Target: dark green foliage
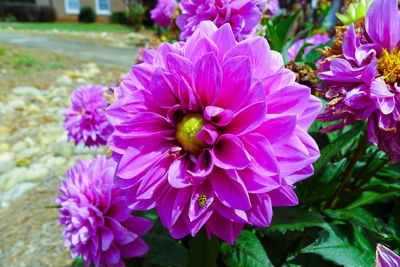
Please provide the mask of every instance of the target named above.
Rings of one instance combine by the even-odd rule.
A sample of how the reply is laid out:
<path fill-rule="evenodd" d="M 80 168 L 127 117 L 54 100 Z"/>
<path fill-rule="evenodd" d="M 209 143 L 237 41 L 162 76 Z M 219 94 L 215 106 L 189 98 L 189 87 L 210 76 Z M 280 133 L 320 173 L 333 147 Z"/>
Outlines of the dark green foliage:
<path fill-rule="evenodd" d="M 81 8 L 78 18 L 79 22 L 84 23 L 90 23 L 95 22 L 96 18 L 96 15 L 94 11 L 91 7 L 87 6 L 85 6 Z"/>
<path fill-rule="evenodd" d="M 123 12 L 114 12 L 116 13 L 112 13 L 109 18 L 110 19 L 110 23 L 115 23 L 124 25 L 128 24 L 128 21 L 125 13 Z"/>
<path fill-rule="evenodd" d="M 209 241 L 207 237 L 206 232 L 203 228 L 189 243 L 189 253 L 188 251 L 189 256 L 188 260 L 187 265 L 193 267 L 205 267 L 203 266 L 212 267 L 217 267 L 217 261 L 219 249 L 220 242 L 218 238 L 212 235 Z"/>
<path fill-rule="evenodd" d="M 56 17 L 56 12 L 54 8 L 49 6 L 39 5 L 29 3 L 9 2 L 0 2 L 0 20 L 8 20 L 12 19 L 20 22 L 51 22 L 55 21 Z"/>
<path fill-rule="evenodd" d="M 239 237 L 235 241 L 234 246 L 224 242 L 221 246 L 220 251 L 223 262 L 228 266 L 233 267 L 264 267 L 273 266 L 268 258 L 264 249 L 262 245 L 253 232 L 247 230 L 243 230 Z"/>

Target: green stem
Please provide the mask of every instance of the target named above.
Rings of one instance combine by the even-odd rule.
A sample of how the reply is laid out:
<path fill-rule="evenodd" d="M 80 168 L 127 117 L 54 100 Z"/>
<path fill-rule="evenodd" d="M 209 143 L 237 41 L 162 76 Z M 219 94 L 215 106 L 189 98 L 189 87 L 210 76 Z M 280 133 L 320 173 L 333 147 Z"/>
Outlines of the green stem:
<path fill-rule="evenodd" d="M 364 152 L 368 143 L 368 138 L 367 134 L 364 134 L 361 139 L 357 148 L 353 155 L 353 157 L 351 158 L 349 163 L 343 174 L 343 178 L 340 186 L 334 193 L 327 202 L 324 208 L 327 209 L 331 208 L 333 203 L 335 200 L 339 195 L 343 189 L 345 185 L 351 177 L 355 166 L 357 162 Z"/>

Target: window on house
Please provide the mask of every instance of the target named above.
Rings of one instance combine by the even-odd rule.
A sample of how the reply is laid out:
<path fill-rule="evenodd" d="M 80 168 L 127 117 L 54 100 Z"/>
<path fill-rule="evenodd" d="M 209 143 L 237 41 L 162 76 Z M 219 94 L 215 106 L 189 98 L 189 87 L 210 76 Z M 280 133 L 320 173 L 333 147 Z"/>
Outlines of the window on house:
<path fill-rule="evenodd" d="M 66 14 L 79 14 L 80 10 L 80 0 L 65 0 L 65 8 Z"/>
<path fill-rule="evenodd" d="M 102 15 L 107 15 L 111 14 L 110 7 L 110 0 L 96 0 L 96 13 Z"/>

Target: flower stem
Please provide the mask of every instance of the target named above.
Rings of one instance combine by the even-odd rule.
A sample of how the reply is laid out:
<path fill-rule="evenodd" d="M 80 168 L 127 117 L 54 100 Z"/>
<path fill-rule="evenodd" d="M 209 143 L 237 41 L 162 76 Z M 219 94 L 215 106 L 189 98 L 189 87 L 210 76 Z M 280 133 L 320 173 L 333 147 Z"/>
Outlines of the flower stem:
<path fill-rule="evenodd" d="M 355 166 L 357 162 L 364 152 L 368 143 L 368 138 L 367 134 L 364 134 L 361 138 L 361 139 L 358 146 L 349 163 L 343 174 L 343 178 L 340 186 L 334 193 L 326 203 L 324 208 L 327 209 L 331 208 L 333 203 L 335 200 L 339 195 L 343 189 L 345 185 L 351 177 Z"/>

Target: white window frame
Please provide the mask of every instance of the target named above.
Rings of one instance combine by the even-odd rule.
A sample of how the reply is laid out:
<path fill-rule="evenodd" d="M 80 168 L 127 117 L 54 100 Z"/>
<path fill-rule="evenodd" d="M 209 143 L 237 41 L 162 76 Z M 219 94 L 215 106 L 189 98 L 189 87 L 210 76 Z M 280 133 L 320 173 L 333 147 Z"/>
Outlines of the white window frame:
<path fill-rule="evenodd" d="M 111 15 L 111 1 L 109 0 L 104 0 L 109 2 L 108 3 L 109 10 L 100 10 L 100 0 L 95 0 L 96 14 L 99 15 Z"/>
<path fill-rule="evenodd" d="M 69 0 L 64 0 L 64 2 L 65 10 L 66 14 L 79 14 L 80 12 L 80 0 L 76 0 L 78 1 L 78 9 L 71 9 L 69 6 Z"/>

